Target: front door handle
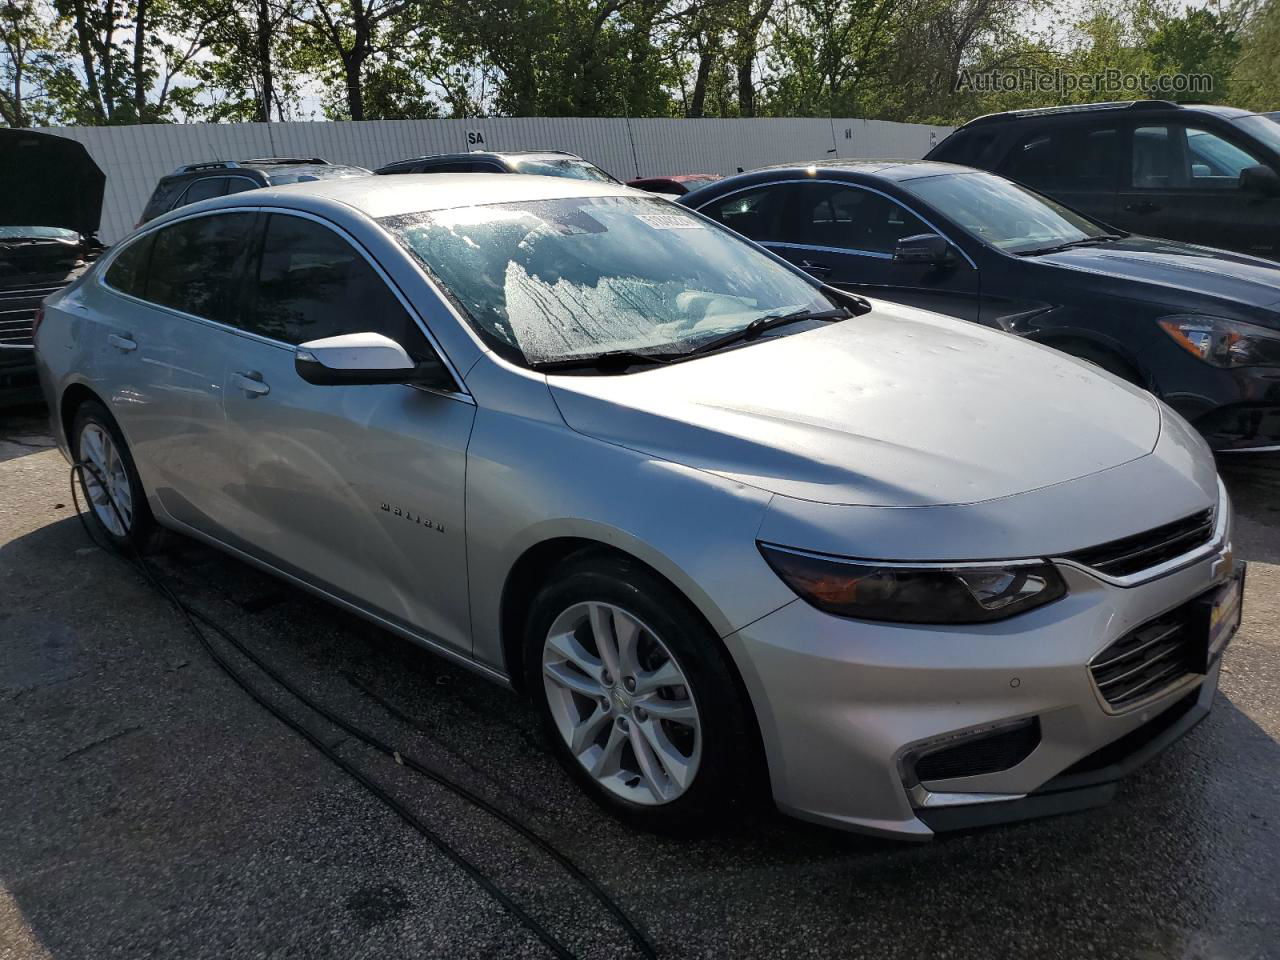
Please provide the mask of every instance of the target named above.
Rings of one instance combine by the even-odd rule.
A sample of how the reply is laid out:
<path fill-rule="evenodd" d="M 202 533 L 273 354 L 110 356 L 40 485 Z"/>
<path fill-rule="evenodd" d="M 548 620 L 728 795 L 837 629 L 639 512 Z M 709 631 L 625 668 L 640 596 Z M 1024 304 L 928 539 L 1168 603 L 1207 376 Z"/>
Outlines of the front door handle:
<path fill-rule="evenodd" d="M 832 272 L 833 268 L 829 265 L 808 260 L 802 260 L 799 265 L 803 270 L 816 277 L 826 277 Z"/>
<path fill-rule="evenodd" d="M 252 399 L 269 394 L 271 388 L 263 380 L 261 374 L 254 371 L 247 372 L 236 372 L 233 376 L 233 381 L 238 388 L 243 391 L 248 398 Z"/>
<path fill-rule="evenodd" d="M 107 339 L 109 344 L 116 348 L 123 353 L 127 353 L 132 352 L 137 349 L 137 345 L 136 341 L 128 337 L 115 334 L 110 334 Z"/>
<path fill-rule="evenodd" d="M 1162 209 L 1161 206 L 1151 201 L 1143 200 L 1127 204 L 1124 208 L 1126 211 L 1143 214 L 1157 212 Z"/>

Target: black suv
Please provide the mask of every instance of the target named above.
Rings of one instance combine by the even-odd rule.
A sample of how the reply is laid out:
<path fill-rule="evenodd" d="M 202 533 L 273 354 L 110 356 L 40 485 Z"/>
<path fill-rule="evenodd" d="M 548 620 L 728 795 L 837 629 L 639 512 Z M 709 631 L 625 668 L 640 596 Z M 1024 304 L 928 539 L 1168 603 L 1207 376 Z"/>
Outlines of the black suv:
<path fill-rule="evenodd" d="M 465 153 L 427 156 L 396 161 L 376 170 L 375 174 L 444 173 L 513 173 L 567 177 L 613 183 L 621 183 L 615 177 L 588 161 L 575 155 L 559 151 L 518 151 L 498 152 L 477 151 Z"/>
<path fill-rule="evenodd" d="M 33 336 L 36 314 L 42 300 L 79 276 L 102 249 L 96 238 L 102 209 L 105 177 L 82 144 L 69 139 L 22 130 L 0 129 L 0 182 L 7 186 L 0 194 L 0 406 L 38 400 L 40 395 L 34 363 Z"/>
<path fill-rule="evenodd" d="M 174 209 L 197 201 L 264 187 L 292 183 L 370 175 L 371 171 L 362 167 L 334 164 L 320 158 L 272 157 L 237 161 L 219 160 L 187 164 L 161 179 L 149 199 L 138 226 Z"/>
<path fill-rule="evenodd" d="M 1221 106 L 1181 105 L 1166 101 L 1134 101 L 1015 111 L 978 117 L 961 127 L 929 153 L 926 159 L 978 167 L 1025 184 L 1099 220 L 1130 231 L 1280 260 L 1280 124 L 1269 116 Z"/>

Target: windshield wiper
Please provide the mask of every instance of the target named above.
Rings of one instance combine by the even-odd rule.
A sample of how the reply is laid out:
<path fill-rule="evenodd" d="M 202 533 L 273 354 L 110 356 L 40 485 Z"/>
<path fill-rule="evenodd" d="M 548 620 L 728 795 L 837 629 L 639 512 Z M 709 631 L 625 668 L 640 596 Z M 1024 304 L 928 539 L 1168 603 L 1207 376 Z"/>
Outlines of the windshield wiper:
<path fill-rule="evenodd" d="M 752 341 L 768 330 L 794 323 L 811 320 L 835 321 L 849 318 L 853 314 L 848 308 L 839 307 L 822 311 L 803 310 L 782 314 L 768 314 L 754 319 L 744 327 L 730 332 L 699 345 L 686 354 L 690 356 L 709 353 L 740 341 Z"/>
<path fill-rule="evenodd" d="M 1124 239 L 1125 235 L 1115 234 L 1102 234 L 1096 236 L 1082 238 L 1042 248 L 1018 252 L 1017 256 L 1034 256 L 1058 252 L 1079 246 L 1102 242 L 1109 242 Z"/>
<path fill-rule="evenodd" d="M 594 369 L 608 372 L 625 369 L 631 366 L 646 364 L 669 364 L 690 355 L 686 353 L 643 353 L 627 350 L 617 350 L 558 359 L 529 361 L 528 366 L 532 369 L 544 372 L 579 369 Z"/>

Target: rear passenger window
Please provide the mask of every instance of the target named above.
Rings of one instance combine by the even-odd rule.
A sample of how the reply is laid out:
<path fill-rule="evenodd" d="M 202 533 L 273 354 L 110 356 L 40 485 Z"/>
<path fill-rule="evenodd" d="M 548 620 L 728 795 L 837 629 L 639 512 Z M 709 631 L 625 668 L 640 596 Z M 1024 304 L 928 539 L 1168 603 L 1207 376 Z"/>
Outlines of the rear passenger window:
<path fill-rule="evenodd" d="M 1114 128 L 1092 129 L 1070 127 L 1032 134 L 1015 146 L 998 171 L 1013 180 L 1044 190 L 1080 188 L 1108 189 L 1114 187 L 1119 145 L 1118 131 Z"/>
<path fill-rule="evenodd" d="M 313 221 L 287 215 L 273 215 L 268 219 L 247 330 L 294 345 L 312 340 L 356 332 L 380 332 L 401 344 L 410 354 L 421 358 L 427 355 L 425 340 L 412 318 L 367 260 L 339 234 Z"/>
<path fill-rule="evenodd" d="M 226 189 L 227 183 L 226 178 L 221 177 L 199 179 L 192 183 L 179 201 L 175 206 L 180 207 L 206 199 L 223 195 Z"/>
<path fill-rule="evenodd" d="M 784 239 L 796 244 L 845 249 L 857 252 L 892 253 L 902 237 L 932 232 L 921 220 L 887 197 L 852 186 L 828 183 L 800 183 L 789 201 L 789 226 Z"/>
<path fill-rule="evenodd" d="M 239 287 L 239 265 L 248 247 L 255 213 L 229 213 L 188 219 L 157 231 L 147 277 L 145 299 L 198 317 L 223 322 L 233 322 Z"/>
<path fill-rule="evenodd" d="M 113 260 L 104 277 L 106 284 L 123 293 L 142 298 L 145 292 L 148 262 L 150 257 L 154 235 L 147 234 L 125 247 Z"/>
<path fill-rule="evenodd" d="M 255 189 L 259 186 L 256 182 L 242 177 L 233 177 L 227 179 L 227 185 L 226 194 L 230 195 Z"/>
<path fill-rule="evenodd" d="M 782 184 L 769 187 L 735 193 L 700 208 L 701 212 L 750 239 L 764 242 L 780 240 L 782 198 L 788 187 Z"/>

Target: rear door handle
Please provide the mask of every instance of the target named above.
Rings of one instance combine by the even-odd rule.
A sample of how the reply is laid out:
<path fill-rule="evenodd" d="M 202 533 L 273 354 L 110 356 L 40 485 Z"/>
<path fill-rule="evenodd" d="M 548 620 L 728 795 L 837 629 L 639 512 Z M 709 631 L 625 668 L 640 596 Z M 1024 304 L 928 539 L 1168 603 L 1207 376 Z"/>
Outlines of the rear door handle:
<path fill-rule="evenodd" d="M 816 277 L 824 277 L 830 274 L 833 268 L 828 265 L 807 260 L 802 260 L 799 265 L 805 271 Z"/>
<path fill-rule="evenodd" d="M 236 386 L 244 392 L 248 398 L 252 399 L 269 394 L 270 386 L 264 382 L 260 373 L 251 371 L 249 372 L 236 372 L 233 376 L 233 380 Z"/>
<path fill-rule="evenodd" d="M 1162 209 L 1161 206 L 1153 202 L 1144 200 L 1127 204 L 1124 209 L 1127 211 L 1143 214 L 1157 212 Z"/>
<path fill-rule="evenodd" d="M 115 334 L 110 334 L 107 339 L 109 344 L 121 351 L 123 353 L 128 353 L 137 349 L 137 345 L 136 341 L 128 337 Z"/>

